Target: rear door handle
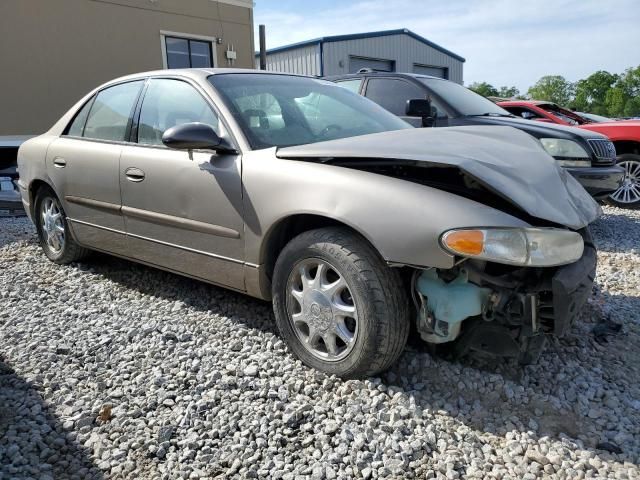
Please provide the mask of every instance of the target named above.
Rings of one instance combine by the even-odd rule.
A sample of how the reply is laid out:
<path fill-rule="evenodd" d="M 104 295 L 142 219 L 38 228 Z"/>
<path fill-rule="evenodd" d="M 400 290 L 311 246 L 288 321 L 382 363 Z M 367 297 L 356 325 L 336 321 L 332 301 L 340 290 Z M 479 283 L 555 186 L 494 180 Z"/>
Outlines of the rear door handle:
<path fill-rule="evenodd" d="M 62 168 L 66 167 L 66 160 L 65 160 L 62 158 L 58 157 L 53 160 L 53 163 L 56 168 Z"/>
<path fill-rule="evenodd" d="M 130 167 L 125 170 L 125 175 L 129 181 L 137 183 L 143 181 L 145 178 L 145 173 L 141 170 L 137 168 L 133 167 Z"/>

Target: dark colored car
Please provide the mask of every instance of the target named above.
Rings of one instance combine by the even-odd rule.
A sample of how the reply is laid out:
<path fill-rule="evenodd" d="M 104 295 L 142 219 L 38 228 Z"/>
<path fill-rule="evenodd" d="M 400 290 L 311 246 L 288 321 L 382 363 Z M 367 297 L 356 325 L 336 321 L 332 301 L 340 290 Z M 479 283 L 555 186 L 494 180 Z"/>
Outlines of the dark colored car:
<path fill-rule="evenodd" d="M 20 144 L 32 137 L 24 136 L 0 136 L 0 216 L 7 216 L 24 215 L 24 212 L 19 191 L 17 185 L 18 176 L 17 163 L 17 155 Z"/>
<path fill-rule="evenodd" d="M 605 135 L 612 141 L 616 150 L 618 166 L 625 169 L 626 174 L 623 183 L 618 190 L 610 196 L 610 201 L 619 207 L 628 208 L 640 208 L 640 121 L 629 120 L 619 121 L 593 121 L 579 114 L 548 101 L 508 101 L 499 103 L 500 106 L 515 115 L 526 119 L 576 127 Z"/>
<path fill-rule="evenodd" d="M 612 142 L 604 135 L 575 128 L 548 124 L 538 124 L 516 117 L 487 99 L 456 83 L 438 78 L 418 74 L 363 71 L 359 73 L 327 78 L 366 97 L 415 126 L 436 127 L 479 125 L 497 125 L 514 127 L 532 135 L 540 141 L 545 150 L 573 175 L 595 199 L 604 199 L 619 188 L 626 172 L 616 164 L 616 153 Z M 411 108 L 409 100 L 419 99 L 423 102 L 413 102 Z"/>

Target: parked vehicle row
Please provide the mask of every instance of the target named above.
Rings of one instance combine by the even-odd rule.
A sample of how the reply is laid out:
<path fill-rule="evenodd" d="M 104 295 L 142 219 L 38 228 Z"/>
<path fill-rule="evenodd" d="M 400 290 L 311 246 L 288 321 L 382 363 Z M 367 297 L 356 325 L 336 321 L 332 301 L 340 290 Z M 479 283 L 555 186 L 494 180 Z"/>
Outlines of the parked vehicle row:
<path fill-rule="evenodd" d="M 489 100 L 456 83 L 442 79 L 418 74 L 379 72 L 366 70 L 358 73 L 332 77 L 329 79 L 372 100 L 417 127 L 445 127 L 469 125 L 501 125 L 514 127 L 536 137 L 548 153 L 556 159 L 559 165 L 566 168 L 594 198 L 601 200 L 617 192 L 624 176 L 624 170 L 616 165 L 615 149 L 611 141 L 605 136 L 595 132 L 587 132 L 572 128 L 543 124 L 533 124 L 515 116 Z M 413 99 L 429 102 L 423 111 L 407 109 Z"/>
<path fill-rule="evenodd" d="M 624 183 L 610 196 L 612 203 L 622 207 L 640 207 L 640 120 L 607 121 L 601 117 L 595 121 L 581 114 L 569 110 L 550 102 L 534 101 L 506 101 L 498 103 L 501 107 L 513 114 L 526 119 L 576 127 L 593 132 L 597 132 L 607 136 L 613 143 L 617 155 L 618 165 L 625 169 Z"/>
<path fill-rule="evenodd" d="M 598 205 L 571 175 L 567 175 L 534 137 L 520 130 L 501 125 L 461 126 L 438 130 L 417 128 L 370 101 L 331 82 L 305 77 L 244 70 L 195 69 L 144 73 L 114 80 L 89 93 L 45 134 L 25 142 L 19 150 L 20 192 L 25 209 L 36 226 L 43 251 L 55 263 L 79 261 L 91 250 L 99 250 L 273 301 L 277 327 L 293 352 L 307 365 L 345 377 L 364 377 L 387 369 L 401 353 L 411 330 L 431 344 L 453 344 L 459 353 L 481 351 L 527 363 L 537 359 L 547 335 L 563 335 L 591 292 L 597 257 L 587 226 L 601 213 Z M 505 120 L 464 97 L 446 101 L 446 83 L 431 105 L 425 99 L 408 102 L 410 114 L 438 108 L 433 121 L 454 123 L 449 109 L 471 109 L 467 119 Z M 593 154 L 589 140 L 605 141 L 598 134 L 560 129 L 544 138 L 567 142 Z M 592 155 L 595 170 L 610 171 L 610 163 Z"/>

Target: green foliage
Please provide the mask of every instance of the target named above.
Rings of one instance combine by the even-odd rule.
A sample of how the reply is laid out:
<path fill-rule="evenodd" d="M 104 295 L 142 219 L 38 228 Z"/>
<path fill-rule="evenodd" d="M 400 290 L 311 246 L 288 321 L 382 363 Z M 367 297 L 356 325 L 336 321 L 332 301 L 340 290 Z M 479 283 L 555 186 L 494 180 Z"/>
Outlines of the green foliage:
<path fill-rule="evenodd" d="M 620 77 L 616 74 L 612 74 L 606 71 L 601 70 L 594 73 L 585 79 L 580 80 L 576 83 L 575 90 L 575 97 L 572 105 L 579 111 L 584 111 L 604 115 L 608 113 L 606 102 L 607 93 Z"/>
<path fill-rule="evenodd" d="M 574 83 L 567 81 L 564 77 L 557 75 L 544 76 L 528 89 L 526 97 L 520 94 L 518 88 L 504 86 L 497 88 L 486 82 L 475 82 L 468 87 L 477 93 L 486 97 L 492 96 L 506 98 L 544 100 L 550 101 L 566 107 L 571 107 L 579 111 L 583 111 L 611 117 L 640 116 L 640 65 L 626 70 L 623 74 L 616 74 L 601 70 L 594 73 L 589 76 Z"/>
<path fill-rule="evenodd" d="M 617 80 L 613 86 L 607 93 L 605 102 L 610 115 L 615 116 L 636 116 L 640 115 L 640 66 L 627 69 Z"/>
<path fill-rule="evenodd" d="M 490 84 L 486 82 L 475 82 L 468 86 L 468 88 L 476 93 L 485 97 L 494 96 L 498 96 L 498 91 L 495 87 Z"/>
<path fill-rule="evenodd" d="M 552 102 L 561 105 L 567 105 L 573 97 L 574 87 L 572 83 L 567 81 L 564 77 L 557 75 L 549 75 L 541 77 L 536 84 L 529 88 L 528 93 L 530 99 L 551 101 Z"/>
<path fill-rule="evenodd" d="M 498 92 L 498 96 L 504 98 L 511 98 L 518 97 L 520 93 L 518 89 L 514 86 L 509 87 L 505 86 L 501 86 Z"/>
<path fill-rule="evenodd" d="M 486 82 L 475 82 L 468 86 L 468 88 L 476 93 L 485 97 L 493 97 L 510 98 L 515 97 L 519 94 L 519 90 L 514 86 L 511 87 L 503 86 L 498 89 L 492 85 Z"/>

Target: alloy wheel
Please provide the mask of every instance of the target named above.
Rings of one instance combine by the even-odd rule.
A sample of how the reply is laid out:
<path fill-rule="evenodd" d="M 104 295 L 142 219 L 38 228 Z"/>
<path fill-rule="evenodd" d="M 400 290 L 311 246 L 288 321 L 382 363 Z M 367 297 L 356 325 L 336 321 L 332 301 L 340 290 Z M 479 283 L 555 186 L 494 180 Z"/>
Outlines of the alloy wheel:
<path fill-rule="evenodd" d="M 613 193 L 609 196 L 615 201 L 622 204 L 632 204 L 640 201 L 640 162 L 632 160 L 623 160 L 617 164 L 625 169 L 625 175 L 622 185 Z"/>
<path fill-rule="evenodd" d="M 50 197 L 46 197 L 41 204 L 41 229 L 47 246 L 55 255 L 63 250 L 65 245 L 65 230 L 62 215 L 62 210 L 57 199 Z"/>
<path fill-rule="evenodd" d="M 358 312 L 347 282 L 337 269 L 325 260 L 310 257 L 296 264 L 289 276 L 287 287 L 287 312 L 296 335 L 306 350 L 316 357 L 326 361 L 338 361 L 346 357 L 354 347 L 358 332 Z"/>

